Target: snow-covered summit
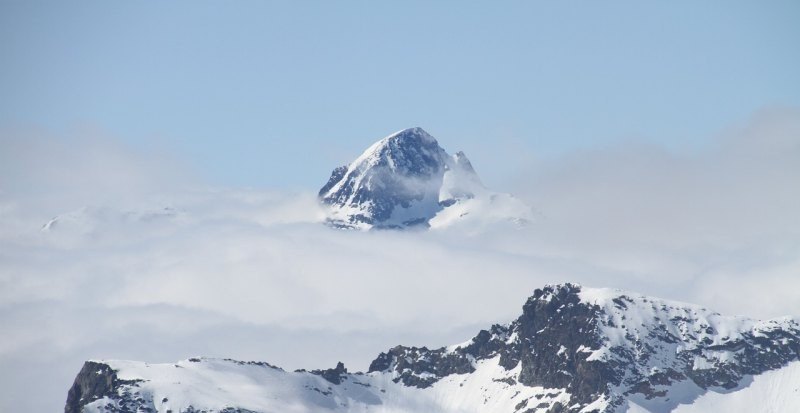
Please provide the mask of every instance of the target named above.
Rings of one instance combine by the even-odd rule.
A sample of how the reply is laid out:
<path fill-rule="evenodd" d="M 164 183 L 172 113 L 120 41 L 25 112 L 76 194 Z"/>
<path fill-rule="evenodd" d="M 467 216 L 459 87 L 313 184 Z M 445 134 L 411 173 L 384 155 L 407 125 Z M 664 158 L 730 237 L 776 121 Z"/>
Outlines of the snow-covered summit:
<path fill-rule="evenodd" d="M 435 138 L 419 127 L 400 130 L 380 140 L 372 145 L 350 164 L 334 169 L 329 180 L 319 191 L 320 200 L 328 209 L 328 223 L 336 227 L 366 229 L 377 228 L 438 227 L 447 226 L 476 211 L 488 210 L 487 204 L 502 214 L 484 214 L 489 219 L 522 222 L 530 220 L 532 214 L 530 208 L 510 195 L 493 193 L 484 187 L 463 151 L 451 156 L 439 145 Z M 447 210 L 456 205 L 460 207 Z"/>
<path fill-rule="evenodd" d="M 503 413 L 534 412 L 598 413 L 692 411 L 692 404 L 709 396 L 717 403 L 735 407 L 726 395 L 748 389 L 753 383 L 759 384 L 748 392 L 749 405 L 771 406 L 772 411 L 795 411 L 800 405 L 800 323 L 789 317 L 763 321 L 742 317 L 725 316 L 699 306 L 655 298 L 618 290 L 584 288 L 577 284 L 557 284 L 535 290 L 522 307 L 522 314 L 510 323 L 493 325 L 462 344 L 438 348 L 396 346 L 378 355 L 365 373 L 351 373 L 341 364 L 326 370 L 287 372 L 266 363 L 198 358 L 171 364 L 112 361 L 87 362 L 69 393 L 66 413 L 93 412 L 261 412 L 284 411 L 307 412 L 490 412 Z"/>

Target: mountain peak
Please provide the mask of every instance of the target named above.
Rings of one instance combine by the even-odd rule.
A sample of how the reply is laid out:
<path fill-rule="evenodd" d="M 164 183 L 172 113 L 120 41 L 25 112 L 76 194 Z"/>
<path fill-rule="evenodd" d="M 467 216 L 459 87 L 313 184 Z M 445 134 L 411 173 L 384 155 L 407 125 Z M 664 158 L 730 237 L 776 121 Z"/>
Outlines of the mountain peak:
<path fill-rule="evenodd" d="M 575 283 L 569 283 L 554 284 L 547 284 L 540 289 L 535 289 L 533 294 L 528 300 L 536 300 L 549 301 L 553 299 L 563 299 L 569 296 L 578 296 L 582 289 L 582 285 Z"/>
<path fill-rule="evenodd" d="M 327 223 L 335 227 L 360 229 L 389 228 L 430 227 L 432 219 L 449 207 L 483 196 L 486 204 L 501 202 L 515 204 L 514 211 L 531 212 L 513 197 L 492 197 L 483 186 L 472 165 L 462 151 L 450 156 L 439 144 L 435 138 L 418 126 L 396 132 L 374 143 L 350 164 L 334 169 L 328 181 L 319 192 L 320 201 L 329 209 Z M 471 213 L 469 206 L 461 205 L 462 209 L 437 222 L 450 224 Z M 526 216 L 505 217 L 517 222 L 528 221 Z"/>
<path fill-rule="evenodd" d="M 421 127 L 411 127 L 396 132 L 383 139 L 386 140 L 411 140 L 418 139 L 430 143 L 437 143 L 436 139 Z"/>

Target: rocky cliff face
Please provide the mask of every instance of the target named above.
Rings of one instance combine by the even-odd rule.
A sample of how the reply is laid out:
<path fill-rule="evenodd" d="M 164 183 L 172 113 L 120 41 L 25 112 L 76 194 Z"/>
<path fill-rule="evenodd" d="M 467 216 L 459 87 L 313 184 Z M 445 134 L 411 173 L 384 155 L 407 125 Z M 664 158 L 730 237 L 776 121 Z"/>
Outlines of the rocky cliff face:
<path fill-rule="evenodd" d="M 364 411 L 377 404 L 402 412 L 425 411 L 561 412 L 604 413 L 625 411 L 631 403 L 656 411 L 669 411 L 709 391 L 726 391 L 748 385 L 748 377 L 784 367 L 800 359 L 800 325 L 792 318 L 758 321 L 742 317 L 727 317 L 701 307 L 609 289 L 587 289 L 575 284 L 563 284 L 537 289 L 524 305 L 517 320 L 483 330 L 467 343 L 435 349 L 397 346 L 379 355 L 371 364 L 367 373 L 350 373 L 340 364 L 334 369 L 290 373 L 266 364 L 200 359 L 155 368 L 121 362 L 87 362 L 69 393 L 66 413 L 85 411 L 172 411 L 176 412 L 219 411 L 278 411 L 277 402 L 308 406 L 308 412 L 321 405 L 338 412 Z M 214 409 L 199 397 L 187 397 L 195 369 L 201 369 L 204 380 L 216 374 L 225 381 L 241 375 L 263 392 L 264 400 L 221 392 Z M 171 384 L 180 376 L 183 386 Z"/>
<path fill-rule="evenodd" d="M 91 361 L 87 361 L 82 368 L 69 391 L 65 408 L 65 413 L 80 413 L 86 405 L 100 399 L 117 397 L 119 390 L 129 386 L 135 386 L 139 380 L 121 380 L 117 378 L 116 372 L 108 365 L 104 363 Z M 136 404 L 138 400 L 131 400 L 131 404 Z"/>

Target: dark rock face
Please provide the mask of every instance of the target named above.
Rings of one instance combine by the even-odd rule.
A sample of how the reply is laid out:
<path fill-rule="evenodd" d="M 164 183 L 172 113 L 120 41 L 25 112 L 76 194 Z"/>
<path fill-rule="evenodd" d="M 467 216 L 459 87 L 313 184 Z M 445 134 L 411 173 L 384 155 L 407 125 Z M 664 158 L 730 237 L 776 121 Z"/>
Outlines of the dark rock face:
<path fill-rule="evenodd" d="M 319 191 L 318 196 L 322 198 L 327 194 L 334 185 L 344 178 L 347 171 L 347 165 L 341 166 L 334 169 L 328 181 Z"/>
<path fill-rule="evenodd" d="M 521 363 L 520 382 L 527 385 L 551 388 L 564 388 L 572 394 L 575 402 L 588 403 L 607 390 L 609 384 L 618 384 L 619 379 L 609 367 L 597 362 L 586 361 L 588 354 L 579 352 L 580 348 L 598 348 L 602 342 L 597 331 L 597 320 L 595 316 L 600 308 L 581 303 L 577 294 L 578 286 L 567 284 L 559 288 L 547 288 L 543 290 L 536 290 L 533 297 L 529 298 L 523 307 L 523 315 L 515 321 L 520 338 L 512 351 Z"/>
<path fill-rule="evenodd" d="M 474 368 L 464 354 L 455 354 L 447 353 L 444 348 L 430 350 L 425 347 L 421 348 L 398 346 L 391 349 L 386 353 L 382 353 L 371 363 L 368 372 L 379 371 L 394 371 L 399 372 L 399 376 L 393 381 L 400 382 L 406 385 L 421 388 L 428 387 L 443 377 L 453 374 L 464 374 L 473 372 Z"/>
<path fill-rule="evenodd" d="M 114 391 L 114 381 L 117 379 L 115 373 L 106 365 L 88 361 L 84 365 L 78 374 L 70 390 L 69 390 L 65 409 L 65 413 L 80 413 L 81 408 L 88 403 L 106 396 L 112 395 Z"/>
<path fill-rule="evenodd" d="M 318 370 L 313 370 L 309 372 L 320 376 L 326 380 L 334 384 L 340 384 L 348 372 L 343 363 L 338 362 L 336 367 L 332 369 Z"/>
<path fill-rule="evenodd" d="M 71 388 L 68 393 L 67 401 L 65 407 L 65 413 L 81 413 L 82 407 L 91 402 L 106 397 L 115 397 L 118 387 L 125 385 L 132 385 L 137 381 L 123 380 L 118 379 L 115 372 L 108 366 L 104 364 L 90 361 L 86 361 L 78 374 Z"/>

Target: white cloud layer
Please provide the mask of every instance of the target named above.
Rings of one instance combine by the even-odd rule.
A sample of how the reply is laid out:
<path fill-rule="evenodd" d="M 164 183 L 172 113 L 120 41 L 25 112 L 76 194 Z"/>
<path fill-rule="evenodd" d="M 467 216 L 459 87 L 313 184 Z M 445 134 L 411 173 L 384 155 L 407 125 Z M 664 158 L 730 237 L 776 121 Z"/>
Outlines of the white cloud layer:
<path fill-rule="evenodd" d="M 587 285 L 623 288 L 698 303 L 726 312 L 766 317 L 800 313 L 800 149 L 800 112 L 793 109 L 765 110 L 746 123 L 721 134 L 709 148 L 690 154 L 675 154 L 656 147 L 624 146 L 578 153 L 551 163 L 533 165 L 517 190 L 542 213 L 538 223 L 521 229 L 507 227 L 475 233 L 457 229 L 425 232 L 342 232 L 323 227 L 314 194 L 203 188 L 167 157 L 129 150 L 103 137 L 62 140 L 5 130 L 0 138 L 0 327 L 0 410 L 51 411 L 61 409 L 71 381 L 86 358 L 124 358 L 163 362 L 199 355 L 265 360 L 289 368 L 320 368 L 342 360 L 353 369 L 365 369 L 374 355 L 396 344 L 443 345 L 464 340 L 491 323 L 511 320 L 534 288 L 550 282 L 578 281 Z M 48 230 L 40 230 L 57 215 Z"/>

